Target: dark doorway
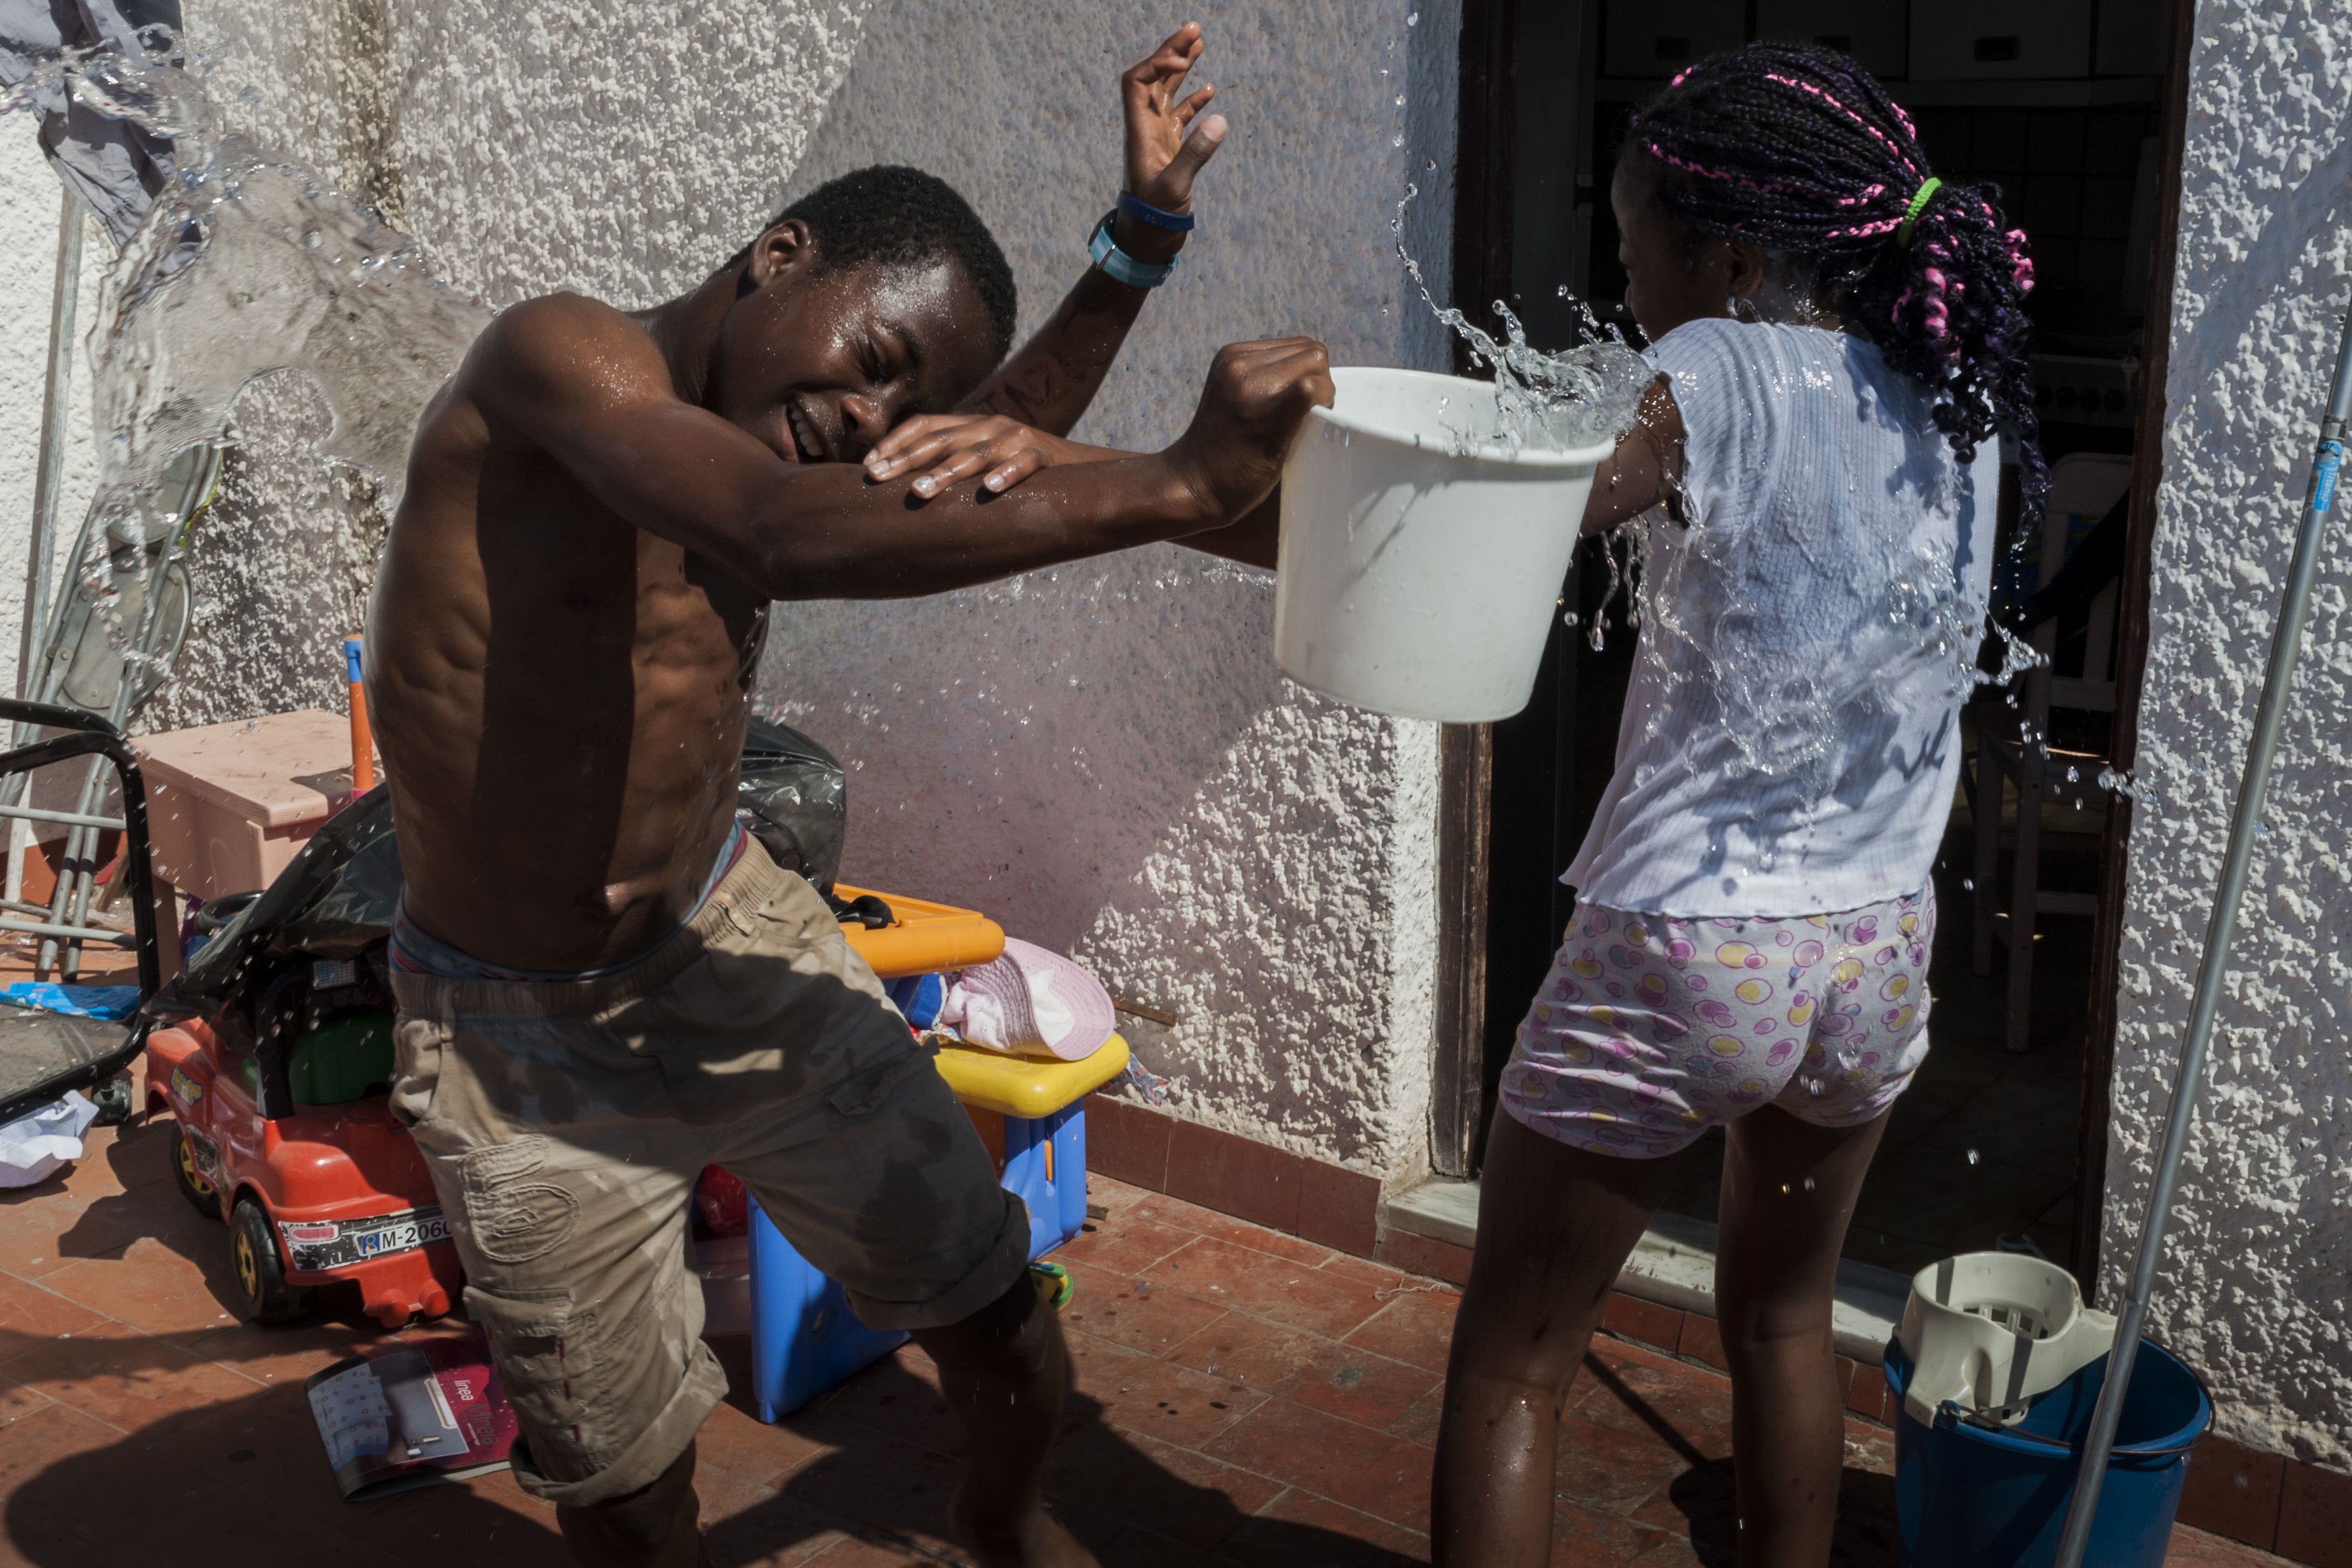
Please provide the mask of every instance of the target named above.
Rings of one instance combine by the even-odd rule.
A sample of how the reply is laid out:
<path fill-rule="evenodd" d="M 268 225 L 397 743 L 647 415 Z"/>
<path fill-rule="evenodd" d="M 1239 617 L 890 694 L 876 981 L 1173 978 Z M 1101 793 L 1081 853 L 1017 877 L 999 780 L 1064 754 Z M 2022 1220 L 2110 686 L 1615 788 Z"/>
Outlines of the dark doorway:
<path fill-rule="evenodd" d="M 2087 1270 L 2076 1237 L 2095 1234 L 2095 1204 L 2079 1203 L 2078 1187 L 2100 1191 L 2111 1021 L 2095 1001 L 2115 983 L 2100 944 L 2111 944 L 2125 826 L 2095 809 L 2050 817 L 2040 884 L 2102 914 L 2043 914 L 2034 924 L 2030 1050 L 2007 1049 L 2005 968 L 1975 974 L 1974 817 L 1960 799 L 1936 876 L 1942 915 L 1934 958 L 1935 1048 L 1891 1126 L 1848 1247 L 1852 1257 L 1905 1270 L 1956 1251 L 2012 1245 Z M 1998 185 L 2005 214 L 2034 236 L 2037 395 L 2044 455 L 2130 454 L 2152 437 L 2142 372 L 2162 351 L 2141 337 L 2150 299 L 2169 306 L 2168 195 L 2177 185 L 2178 135 L 2166 142 L 2168 0 L 2143 0 L 2147 27 L 2098 30 L 2059 75 L 1990 78 L 1907 47 L 1908 0 L 1841 1 L 1839 39 L 1870 20 L 1869 40 L 1853 43 L 1911 112 L 1937 171 L 1948 179 Z M 1630 0 L 1579 0 L 1552 6 L 1475 0 L 1465 7 L 1462 223 L 1456 247 L 1456 300 L 1472 315 L 1507 298 L 1539 347 L 1575 342 L 1583 304 L 1631 333 L 1607 187 L 1628 119 L 1682 62 L 1664 56 L 1685 39 L 1647 37 L 1652 12 Z M 1456 930 L 1481 938 L 1440 1052 L 1454 1058 L 1451 1089 L 1468 1174 L 1518 1020 L 1548 966 L 1573 893 L 1559 884 L 1608 782 L 1636 641 L 1621 601 L 1602 612 L 1610 574 L 1602 542 L 1589 541 L 1561 593 L 1562 612 L 1530 707 L 1511 721 L 1449 736 L 1449 756 L 1476 755 L 1477 768 L 1449 770 L 1454 794 L 1475 776 L 1479 810 L 1448 813 L 1456 831 L 1448 882 L 1476 904 L 1457 911 Z M 2121 711 L 2135 700 L 2146 566 L 2143 497 L 2116 616 L 2115 667 Z M 1760 36 L 1812 37 L 1806 4 L 1720 0 L 1706 9 L 1726 43 Z M 1669 1209 L 1711 1221 L 1719 1172 L 1719 1135 L 1693 1163 Z M 2127 758 L 2130 725 L 2094 715 L 2062 740 Z M 2086 618 L 2079 610 L 2057 626 L 2057 668 L 2082 667 Z M 2016 837 L 2017 795 L 1987 796 L 2009 846 Z"/>

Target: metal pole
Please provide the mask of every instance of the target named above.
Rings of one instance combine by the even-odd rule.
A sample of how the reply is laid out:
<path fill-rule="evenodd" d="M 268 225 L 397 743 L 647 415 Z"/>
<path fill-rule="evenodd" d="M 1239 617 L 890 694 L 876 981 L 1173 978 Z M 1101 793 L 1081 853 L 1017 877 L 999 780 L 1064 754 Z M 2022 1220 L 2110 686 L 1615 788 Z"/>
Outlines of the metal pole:
<path fill-rule="evenodd" d="M 2347 424 L 2352 424 L 2352 314 L 2347 312 L 2333 383 L 2314 458 L 2305 506 L 2294 544 L 2220 880 L 2216 890 L 2147 1213 L 2105 1380 L 2097 1401 L 2053 1568 L 2081 1568 L 2161 1257 L 2164 1236 L 2188 1140 L 2266 791 L 2344 454 Z"/>
<path fill-rule="evenodd" d="M 26 588 L 16 691 L 21 699 L 32 691 L 40 678 L 35 663 L 45 644 L 51 567 L 68 426 L 74 339 L 84 234 L 81 208 L 69 186 L 61 191 L 49 341 L 26 577 Z M 20 897 L 24 855 L 33 840 L 27 824 L 10 823 L 4 893 L 9 900 Z M 5 795 L 11 805 L 22 799 L 29 776 L 10 780 Z"/>
<path fill-rule="evenodd" d="M 26 605 L 16 683 L 20 697 L 33 680 L 32 665 L 47 616 L 49 581 L 68 426 L 77 306 L 83 247 L 82 209 L 69 188 L 62 192 L 42 425 L 36 481 Z"/>

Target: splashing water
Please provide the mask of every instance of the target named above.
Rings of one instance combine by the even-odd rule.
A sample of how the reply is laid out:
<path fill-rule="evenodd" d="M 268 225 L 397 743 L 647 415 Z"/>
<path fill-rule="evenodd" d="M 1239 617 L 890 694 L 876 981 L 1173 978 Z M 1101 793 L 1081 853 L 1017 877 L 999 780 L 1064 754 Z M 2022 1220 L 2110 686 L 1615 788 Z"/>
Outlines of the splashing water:
<path fill-rule="evenodd" d="M 408 443 L 425 405 L 455 369 L 492 313 L 435 279 L 411 239 L 297 163 L 275 159 L 226 130 L 205 88 L 205 61 L 167 28 L 148 28 L 142 52 L 77 48 L 46 60 L 0 100 L 0 113 L 26 108 L 60 86 L 84 106 L 173 141 L 178 174 L 110 270 L 89 344 L 96 428 L 109 434 L 71 588 L 104 619 L 106 639 L 129 664 L 153 660 L 150 593 L 185 546 L 193 500 L 182 455 L 236 444 L 235 408 L 246 389 L 269 374 L 297 372 L 323 395 L 332 424 L 315 449 L 324 461 L 361 469 L 377 481 L 385 512 L 396 507 Z M 149 563 L 132 593 L 123 579 L 124 552 L 144 543 Z M 163 671 L 143 676 L 149 691 Z"/>
<path fill-rule="evenodd" d="M 1793 778 L 1795 806 L 1771 820 L 1746 824 L 1754 849 L 1738 874 L 1773 870 L 1786 844 L 1801 841 L 1832 787 L 1840 735 L 1867 729 L 1909 701 L 1966 702 L 1979 686 L 2008 687 L 2048 660 L 2032 644 L 1990 616 L 1990 605 L 1959 581 L 1950 559 L 1892 536 L 1879 542 L 1879 571 L 1832 574 L 1885 584 L 1879 599 L 1853 606 L 1856 628 L 1871 618 L 1901 630 L 1914 655 L 1882 667 L 1856 670 L 1837 660 L 1811 658 L 1820 639 L 1793 627 L 1787 659 L 1753 652 L 1738 658 L 1721 633 L 1731 625 L 1773 622 L 1780 610 L 1744 561 L 1743 541 L 1648 510 L 1630 520 L 1601 541 L 1608 582 L 1598 612 L 1582 626 L 1590 647 L 1604 649 L 1610 606 L 1623 595 L 1622 625 L 1640 633 L 1641 658 L 1657 665 L 1663 699 L 1650 727 L 1686 701 L 1711 714 L 1706 740 L 1726 743 L 1728 774 Z M 1402 238 L 1404 214 L 1419 189 L 1409 185 L 1391 221 L 1398 254 L 1425 304 L 1496 374 L 1497 430 L 1450 432 L 1457 456 L 1476 445 L 1570 447 L 1622 436 L 1637 427 L 1640 399 L 1656 375 L 1649 363 L 1581 305 L 1585 342 L 1556 355 L 1528 346 L 1519 321 L 1501 300 L 1492 307 L 1506 327 L 1501 342 L 1434 299 Z M 1698 626 L 1684 624 L 1686 588 L 1700 575 L 1724 585 Z M 2154 792 L 2109 770 L 2099 776 L 2101 788 L 2150 801 Z M 1988 637 L 1998 641 L 1999 668 L 1980 670 L 1977 653 Z M 2023 742 L 2047 752 L 2047 738 L 2021 726 Z M 1668 480 L 1670 493 L 1687 502 L 1678 480 Z M 1685 751 L 1685 764 L 1702 749 L 1695 743 Z"/>
<path fill-rule="evenodd" d="M 1494 426 L 1449 430 L 1452 452 L 1461 457 L 1478 446 L 1497 445 L 1509 451 L 1584 448 L 1620 437 L 1634 426 L 1641 395 L 1655 376 L 1644 361 L 1612 331 L 1604 337 L 1598 322 L 1586 311 L 1586 341 L 1555 354 L 1528 345 L 1520 321 L 1501 300 L 1491 307 L 1506 326 L 1506 340 L 1499 342 L 1472 323 L 1455 308 L 1439 305 L 1403 239 L 1404 213 L 1418 195 L 1418 186 L 1409 184 L 1390 222 L 1397 253 L 1422 298 L 1440 321 L 1465 341 L 1475 363 L 1493 369 L 1496 392 Z"/>

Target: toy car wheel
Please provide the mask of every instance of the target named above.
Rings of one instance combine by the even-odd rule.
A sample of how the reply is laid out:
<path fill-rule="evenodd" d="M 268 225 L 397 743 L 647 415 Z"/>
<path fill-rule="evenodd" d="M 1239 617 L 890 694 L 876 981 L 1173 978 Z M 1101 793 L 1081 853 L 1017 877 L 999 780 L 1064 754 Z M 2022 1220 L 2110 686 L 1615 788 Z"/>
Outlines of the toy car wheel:
<path fill-rule="evenodd" d="M 219 1190 L 199 1172 L 193 1158 L 193 1150 L 178 1124 L 174 1121 L 170 1128 L 169 1153 L 177 1190 L 191 1205 L 208 1218 L 217 1221 L 221 1218 Z"/>
<path fill-rule="evenodd" d="M 239 1305 L 245 1319 L 263 1323 L 278 1323 L 295 1320 L 309 1311 L 310 1289 L 290 1286 L 286 1282 L 281 1258 L 265 1212 L 249 1197 L 236 1204 L 231 1221 L 231 1244 L 236 1284 L 241 1295 Z"/>

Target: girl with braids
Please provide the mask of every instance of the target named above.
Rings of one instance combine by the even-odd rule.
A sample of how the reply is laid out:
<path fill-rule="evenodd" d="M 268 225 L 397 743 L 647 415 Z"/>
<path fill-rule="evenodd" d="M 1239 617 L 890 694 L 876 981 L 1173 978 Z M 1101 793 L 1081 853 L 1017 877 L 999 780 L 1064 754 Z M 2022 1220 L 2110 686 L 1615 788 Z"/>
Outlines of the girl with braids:
<path fill-rule="evenodd" d="M 1643 517 L 1642 644 L 1611 784 L 1568 880 L 1580 893 L 1564 946 L 1519 1031 L 1488 1143 L 1475 1263 L 1454 1337 L 1434 1483 L 1434 1560 L 1455 1568 L 1512 1568 L 1548 1561 L 1559 1416 L 1613 1279 L 1702 1133 L 1727 1127 L 1717 1265 L 1718 1321 L 1730 1373 L 1742 1568 L 1822 1568 L 1831 1550 L 1844 1438 L 1831 1330 L 1833 1279 L 1849 1216 L 1891 1106 L 1924 1058 L 1935 901 L 1929 877 L 1958 770 L 1958 714 L 1983 622 L 1998 488 L 1997 426 L 2022 437 L 2030 506 L 2040 485 L 2023 355 L 2030 266 L 1983 196 L 1935 177 L 1902 110 L 1848 58 L 1813 47 L 1762 43 L 1705 61 L 1676 79 L 1633 123 L 1612 186 L 1632 311 L 1655 345 L 1641 424 L 1601 472 L 1583 522 L 1592 531 Z"/>

